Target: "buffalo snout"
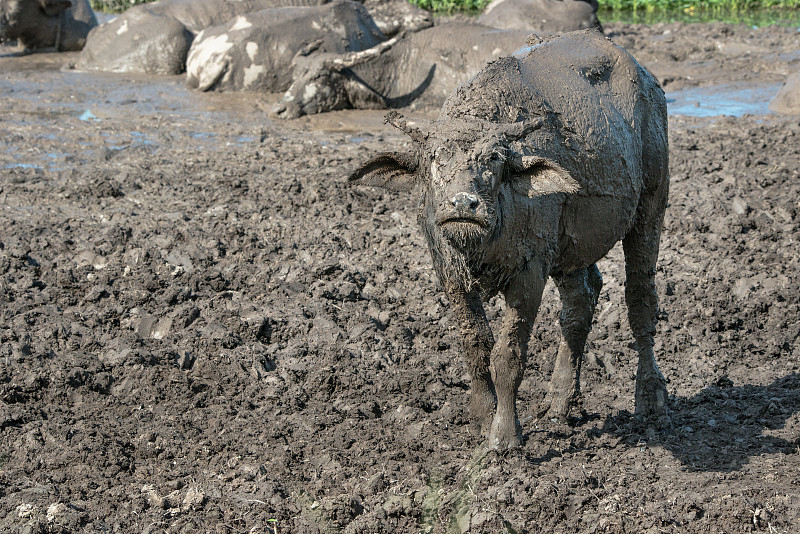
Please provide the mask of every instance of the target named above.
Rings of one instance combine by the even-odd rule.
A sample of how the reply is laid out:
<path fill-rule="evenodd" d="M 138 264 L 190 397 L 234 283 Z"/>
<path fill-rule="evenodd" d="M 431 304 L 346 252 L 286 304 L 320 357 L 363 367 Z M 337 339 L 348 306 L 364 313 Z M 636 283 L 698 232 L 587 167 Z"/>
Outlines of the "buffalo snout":
<path fill-rule="evenodd" d="M 457 211 L 475 211 L 481 200 L 475 195 L 470 193 L 460 192 L 451 198 L 450 202 Z"/>

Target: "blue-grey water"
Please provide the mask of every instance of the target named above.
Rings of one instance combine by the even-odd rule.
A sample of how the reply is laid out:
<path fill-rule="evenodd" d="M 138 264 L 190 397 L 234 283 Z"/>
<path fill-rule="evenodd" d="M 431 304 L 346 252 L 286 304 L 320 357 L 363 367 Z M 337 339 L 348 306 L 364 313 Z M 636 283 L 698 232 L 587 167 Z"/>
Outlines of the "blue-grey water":
<path fill-rule="evenodd" d="M 755 84 L 743 82 L 733 82 L 728 84 L 705 87 L 694 87 L 666 93 L 669 114 L 675 116 L 679 115 L 699 117 L 708 117 L 724 115 L 738 117 L 746 114 L 761 115 L 770 113 L 768 107 L 770 102 L 776 95 L 782 84 L 773 82 Z"/>

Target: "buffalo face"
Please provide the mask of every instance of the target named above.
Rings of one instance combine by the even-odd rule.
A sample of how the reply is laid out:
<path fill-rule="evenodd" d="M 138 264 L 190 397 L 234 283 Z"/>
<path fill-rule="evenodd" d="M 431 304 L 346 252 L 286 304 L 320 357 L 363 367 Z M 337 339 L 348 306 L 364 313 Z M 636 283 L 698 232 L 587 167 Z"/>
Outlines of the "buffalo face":
<path fill-rule="evenodd" d="M 294 72 L 293 81 L 281 100 L 272 110 L 271 116 L 282 118 L 297 118 L 301 116 L 341 109 L 348 107 L 348 101 L 344 86 L 345 81 L 343 75 L 329 64 L 326 55 L 322 54 L 307 57 L 301 53 L 293 61 Z"/>
<path fill-rule="evenodd" d="M 430 171 L 425 190 L 426 204 L 430 206 L 432 222 L 449 242 L 458 248 L 463 248 L 478 244 L 492 234 L 497 223 L 498 211 L 498 188 L 507 172 L 506 148 L 492 142 L 484 143 L 484 148 L 464 147 L 447 139 L 435 137 L 430 140 L 434 147 L 429 167 Z"/>
<path fill-rule="evenodd" d="M 577 192 L 579 185 L 565 170 L 550 160 L 520 152 L 518 141 L 543 126 L 543 121 L 538 120 L 522 123 L 488 125 L 472 120 L 449 119 L 433 123 L 426 132 L 411 126 L 395 111 L 387 115 L 387 121 L 409 134 L 416 143 L 417 151 L 412 154 L 386 153 L 369 160 L 350 176 L 351 183 L 378 186 L 393 190 L 408 191 L 418 187 L 422 195 L 420 220 L 428 232 L 443 236 L 451 246 L 461 251 L 474 250 L 500 233 L 504 218 L 513 206 L 545 194 Z"/>

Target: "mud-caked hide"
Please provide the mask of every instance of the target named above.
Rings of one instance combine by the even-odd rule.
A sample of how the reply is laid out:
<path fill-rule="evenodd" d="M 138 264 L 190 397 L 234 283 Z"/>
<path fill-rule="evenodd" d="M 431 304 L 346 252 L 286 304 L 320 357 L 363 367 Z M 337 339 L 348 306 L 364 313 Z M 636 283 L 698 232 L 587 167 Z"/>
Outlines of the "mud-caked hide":
<path fill-rule="evenodd" d="M 796 72 L 787 78 L 774 99 L 770 102 L 769 109 L 776 112 L 787 114 L 800 114 L 800 72 Z"/>
<path fill-rule="evenodd" d="M 186 58 L 192 39 L 192 35 L 181 22 L 172 17 L 156 14 L 145 5 L 141 5 L 130 9 L 120 16 L 95 28 L 90 34 L 86 44 L 76 64 L 76 69 L 87 71 L 125 72 L 169 75 L 183 72 Z"/>
<path fill-rule="evenodd" d="M 548 34 L 600 27 L 597 15 L 598 4 L 596 0 L 494 0 L 486 8 L 478 19 L 479 23 L 498 28 L 534 31 L 540 34 Z"/>
<path fill-rule="evenodd" d="M 291 82 L 293 57 L 304 50 L 317 52 L 344 53 L 372 47 L 386 39 L 361 3 L 344 1 L 320 6 L 275 8 L 239 16 L 225 24 L 205 29 L 197 35 L 192 44 L 187 60 L 187 86 L 201 90 L 278 92 L 287 90 Z"/>
<path fill-rule="evenodd" d="M 0 42 L 15 40 L 27 51 L 53 50 L 60 51 L 74 51 L 81 50 L 91 29 L 97 25 L 97 20 L 88 0 L 0 0 Z"/>

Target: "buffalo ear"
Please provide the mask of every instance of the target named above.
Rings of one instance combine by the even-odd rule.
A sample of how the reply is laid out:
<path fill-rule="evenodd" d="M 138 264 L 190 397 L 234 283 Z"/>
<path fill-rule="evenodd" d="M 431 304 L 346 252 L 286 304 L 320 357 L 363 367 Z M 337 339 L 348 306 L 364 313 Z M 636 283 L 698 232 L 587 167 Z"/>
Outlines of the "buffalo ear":
<path fill-rule="evenodd" d="M 51 16 L 56 16 L 67 9 L 73 6 L 71 0 L 39 0 L 39 4 L 46 15 Z"/>
<path fill-rule="evenodd" d="M 405 192 L 413 190 L 418 180 L 418 159 L 411 154 L 394 152 L 389 153 L 382 153 L 372 158 L 363 164 L 349 176 L 348 181 L 351 185 L 361 185 L 381 187 L 392 191 Z"/>
<path fill-rule="evenodd" d="M 531 198 L 545 194 L 562 193 L 570 194 L 579 192 L 581 186 L 568 172 L 555 162 L 544 158 L 533 156 L 518 156 L 510 159 L 511 167 L 510 179 L 512 189 L 517 193 Z"/>

